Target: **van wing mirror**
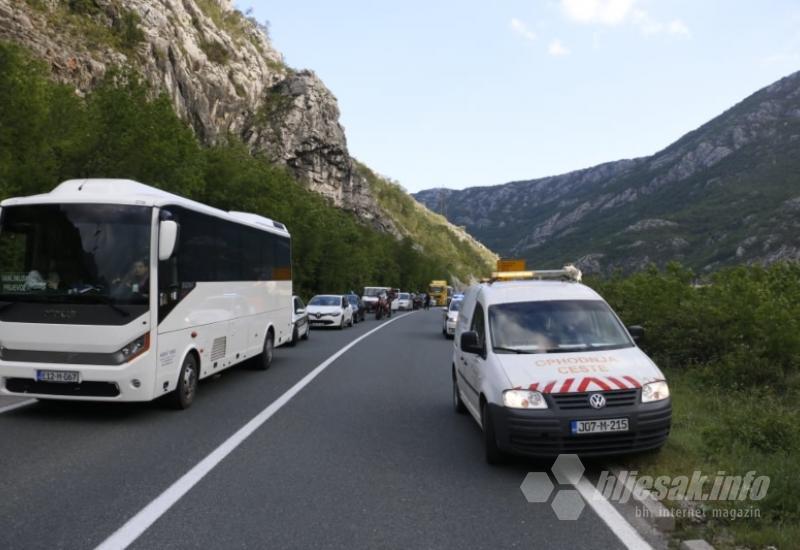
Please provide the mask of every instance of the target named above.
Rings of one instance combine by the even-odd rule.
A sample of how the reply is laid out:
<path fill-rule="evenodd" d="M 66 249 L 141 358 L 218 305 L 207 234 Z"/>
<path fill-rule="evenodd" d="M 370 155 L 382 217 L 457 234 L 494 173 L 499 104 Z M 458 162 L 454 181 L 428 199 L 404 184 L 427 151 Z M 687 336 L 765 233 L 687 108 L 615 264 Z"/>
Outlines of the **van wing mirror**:
<path fill-rule="evenodd" d="M 644 336 L 645 331 L 643 327 L 638 325 L 634 325 L 632 326 L 628 326 L 627 329 L 629 333 L 633 339 L 637 344 L 641 341 Z"/>
<path fill-rule="evenodd" d="M 460 346 L 462 351 L 466 353 L 477 354 L 483 354 L 483 349 L 480 344 L 477 332 L 473 331 L 466 331 L 461 334 L 460 339 Z"/>
<path fill-rule="evenodd" d="M 159 249 L 158 251 L 159 261 L 164 261 L 169 259 L 175 251 L 176 247 L 179 228 L 177 222 L 170 220 L 165 220 L 160 222 L 159 231 Z"/>

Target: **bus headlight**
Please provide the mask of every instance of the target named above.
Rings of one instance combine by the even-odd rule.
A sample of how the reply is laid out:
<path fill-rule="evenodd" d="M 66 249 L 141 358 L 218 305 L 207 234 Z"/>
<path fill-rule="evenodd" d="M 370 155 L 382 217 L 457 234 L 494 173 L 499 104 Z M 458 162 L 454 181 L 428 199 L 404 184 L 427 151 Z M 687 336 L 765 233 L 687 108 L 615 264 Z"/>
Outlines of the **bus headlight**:
<path fill-rule="evenodd" d="M 670 395 L 669 389 L 666 381 L 657 381 L 642 385 L 642 403 L 658 401 L 668 398 Z"/>
<path fill-rule="evenodd" d="M 503 392 L 503 401 L 505 406 L 509 408 L 524 409 L 547 409 L 548 407 L 544 397 L 539 391 L 519 390 L 507 390 Z"/>
<path fill-rule="evenodd" d="M 128 344 L 119 350 L 116 354 L 117 363 L 120 364 L 128 362 L 148 351 L 150 344 L 150 334 L 146 333 Z"/>

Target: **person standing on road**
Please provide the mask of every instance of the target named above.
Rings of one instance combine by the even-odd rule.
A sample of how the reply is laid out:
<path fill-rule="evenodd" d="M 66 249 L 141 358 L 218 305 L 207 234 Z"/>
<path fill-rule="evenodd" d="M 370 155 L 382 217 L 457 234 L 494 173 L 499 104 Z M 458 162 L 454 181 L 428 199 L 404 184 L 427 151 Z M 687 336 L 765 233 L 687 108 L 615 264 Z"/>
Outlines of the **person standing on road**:
<path fill-rule="evenodd" d="M 431 300 L 430 296 L 426 291 L 424 298 L 424 306 L 425 310 L 429 310 L 430 304 L 430 300 Z"/>

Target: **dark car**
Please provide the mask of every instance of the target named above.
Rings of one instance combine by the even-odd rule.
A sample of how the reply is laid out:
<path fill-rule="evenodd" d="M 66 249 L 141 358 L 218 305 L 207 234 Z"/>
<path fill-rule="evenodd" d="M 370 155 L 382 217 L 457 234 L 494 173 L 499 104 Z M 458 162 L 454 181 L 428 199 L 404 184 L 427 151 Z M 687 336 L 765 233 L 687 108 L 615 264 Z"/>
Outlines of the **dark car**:
<path fill-rule="evenodd" d="M 361 322 L 365 320 L 366 307 L 362 299 L 358 295 L 354 294 L 347 294 L 346 297 L 351 305 L 353 309 L 353 318 L 355 322 Z"/>

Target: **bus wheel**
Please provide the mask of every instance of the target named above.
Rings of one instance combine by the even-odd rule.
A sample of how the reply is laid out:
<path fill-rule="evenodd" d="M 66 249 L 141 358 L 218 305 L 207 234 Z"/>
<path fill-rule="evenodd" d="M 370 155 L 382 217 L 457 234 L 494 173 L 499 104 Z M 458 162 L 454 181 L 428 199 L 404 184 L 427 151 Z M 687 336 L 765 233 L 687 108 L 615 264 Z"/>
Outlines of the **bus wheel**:
<path fill-rule="evenodd" d="M 270 368 L 272 362 L 274 351 L 274 338 L 273 333 L 270 329 L 267 334 L 261 355 L 257 357 L 255 364 L 256 370 L 266 370 Z"/>
<path fill-rule="evenodd" d="M 192 404 L 195 397 L 198 383 L 199 373 L 197 359 L 193 353 L 189 353 L 185 358 L 179 374 L 178 383 L 176 389 L 173 393 L 173 404 L 175 408 L 180 410 L 188 408 Z"/>

